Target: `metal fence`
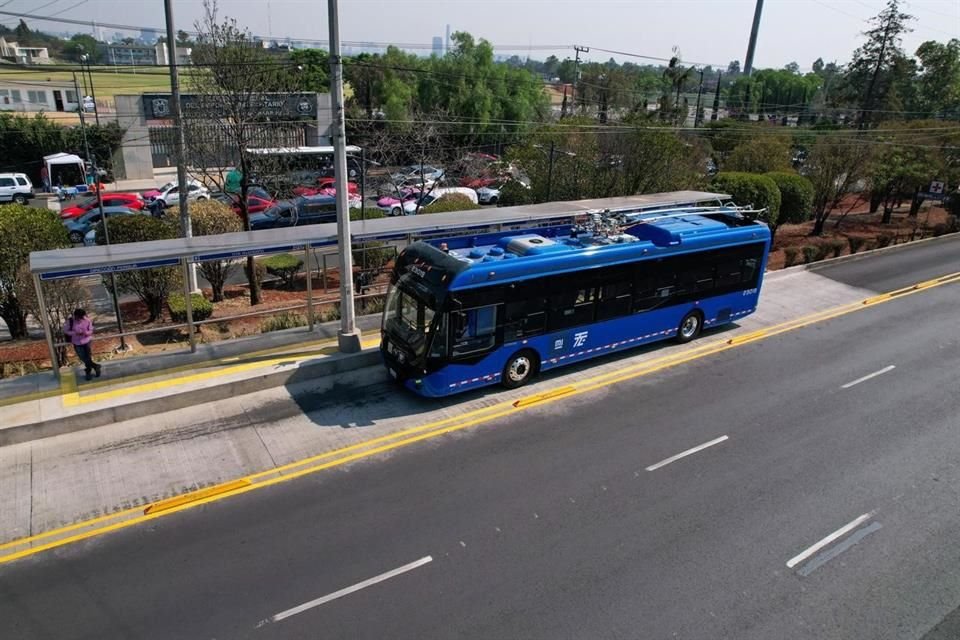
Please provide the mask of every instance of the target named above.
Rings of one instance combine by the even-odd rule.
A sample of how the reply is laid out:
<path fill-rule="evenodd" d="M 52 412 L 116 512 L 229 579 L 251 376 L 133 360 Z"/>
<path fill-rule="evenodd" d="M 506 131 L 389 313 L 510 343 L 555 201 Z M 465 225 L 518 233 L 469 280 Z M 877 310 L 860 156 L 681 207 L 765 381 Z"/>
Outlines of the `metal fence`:
<path fill-rule="evenodd" d="M 306 145 L 311 124 L 285 124 L 248 125 L 249 147 L 296 147 Z M 171 167 L 176 165 L 176 137 L 175 128 L 171 126 L 152 126 L 148 128 L 152 160 L 154 168 Z M 222 137 L 217 127 L 210 125 L 200 127 L 191 124 L 190 136 L 200 136 L 205 140 L 210 141 L 208 157 L 203 158 L 203 163 L 207 166 L 234 166 L 237 160 L 235 150 L 228 144 L 222 142 Z"/>

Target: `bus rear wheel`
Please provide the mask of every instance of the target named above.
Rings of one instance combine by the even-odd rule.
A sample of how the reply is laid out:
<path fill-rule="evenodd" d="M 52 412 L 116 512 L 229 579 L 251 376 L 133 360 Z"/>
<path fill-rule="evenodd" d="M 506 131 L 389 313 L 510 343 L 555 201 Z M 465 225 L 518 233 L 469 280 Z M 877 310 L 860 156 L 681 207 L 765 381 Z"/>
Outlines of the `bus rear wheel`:
<path fill-rule="evenodd" d="M 698 337 L 701 332 L 703 325 L 703 316 L 699 311 L 695 310 L 685 315 L 679 325 L 677 330 L 676 341 L 681 344 L 687 343 Z"/>
<path fill-rule="evenodd" d="M 529 350 L 524 350 L 515 354 L 509 359 L 504 368 L 501 380 L 502 385 L 509 389 L 517 388 L 526 384 L 536 375 L 539 365 L 539 360 L 536 354 Z"/>

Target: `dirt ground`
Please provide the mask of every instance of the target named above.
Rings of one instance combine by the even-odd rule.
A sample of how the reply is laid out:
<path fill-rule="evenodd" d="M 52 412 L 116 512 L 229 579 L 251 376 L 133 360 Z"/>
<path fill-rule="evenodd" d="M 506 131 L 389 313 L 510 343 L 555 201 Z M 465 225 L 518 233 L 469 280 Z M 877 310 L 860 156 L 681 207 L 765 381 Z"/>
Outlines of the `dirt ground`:
<path fill-rule="evenodd" d="M 890 225 L 881 224 L 882 212 L 870 214 L 868 203 L 856 203 L 849 199 L 832 212 L 826 224 L 823 235 L 819 237 L 810 237 L 813 226 L 813 221 L 798 225 L 784 225 L 777 230 L 768 262 L 768 270 L 784 269 L 788 250 L 796 251 L 794 264 L 804 263 L 803 247 L 822 246 L 826 258 L 851 254 L 850 237 L 858 239 L 862 244 L 858 251 L 874 249 L 888 241 L 890 245 L 930 237 L 948 223 L 950 217 L 942 207 L 924 205 L 916 217 L 908 217 L 908 205 L 895 211 Z M 849 211 L 842 219 L 838 228 L 837 223 L 843 213 Z"/>

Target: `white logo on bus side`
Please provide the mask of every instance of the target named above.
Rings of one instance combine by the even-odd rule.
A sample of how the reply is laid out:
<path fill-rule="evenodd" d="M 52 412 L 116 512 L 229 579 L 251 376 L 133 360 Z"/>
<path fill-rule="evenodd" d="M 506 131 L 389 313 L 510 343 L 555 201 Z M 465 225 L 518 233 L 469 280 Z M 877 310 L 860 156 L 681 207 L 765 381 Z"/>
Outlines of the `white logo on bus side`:
<path fill-rule="evenodd" d="M 585 344 L 588 336 L 588 331 L 579 332 L 574 335 L 574 348 L 581 347 Z"/>

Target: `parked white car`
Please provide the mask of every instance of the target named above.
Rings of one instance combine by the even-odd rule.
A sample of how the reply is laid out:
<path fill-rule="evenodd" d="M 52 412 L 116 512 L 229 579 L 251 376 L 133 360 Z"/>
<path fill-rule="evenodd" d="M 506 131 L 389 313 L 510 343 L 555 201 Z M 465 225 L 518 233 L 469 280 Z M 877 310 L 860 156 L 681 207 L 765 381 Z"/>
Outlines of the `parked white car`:
<path fill-rule="evenodd" d="M 488 204 L 493 205 L 499 202 L 502 190 L 506 184 L 513 182 L 527 189 L 531 189 L 529 183 L 526 179 L 517 179 L 513 180 L 506 180 L 498 182 L 476 189 L 478 200 L 480 204 Z"/>
<path fill-rule="evenodd" d="M 26 204 L 34 195 L 34 188 L 29 178 L 24 173 L 0 173 L 0 202 L 15 202 L 21 204 Z"/>
<path fill-rule="evenodd" d="M 155 206 L 163 208 L 174 206 L 179 204 L 181 193 L 177 182 L 173 181 L 166 184 L 158 189 L 159 193 L 152 198 L 151 207 Z M 202 200 L 209 199 L 211 195 L 208 189 L 198 181 L 191 179 L 188 183 L 188 201 Z"/>
<path fill-rule="evenodd" d="M 394 184 L 400 183 L 410 180 L 435 182 L 443 179 L 445 172 L 442 168 L 438 168 L 431 165 L 423 165 L 415 164 L 403 167 L 397 172 L 390 176 Z"/>
<path fill-rule="evenodd" d="M 419 209 L 428 205 L 444 197 L 455 194 L 463 196 L 471 200 L 474 204 L 478 203 L 477 193 L 472 189 L 461 187 L 450 187 L 448 188 L 437 188 L 417 199 L 408 200 L 403 203 L 403 215 L 413 215 L 417 213 Z M 397 210 L 395 207 L 392 211 Z M 391 216 L 395 214 L 391 212 Z"/>

